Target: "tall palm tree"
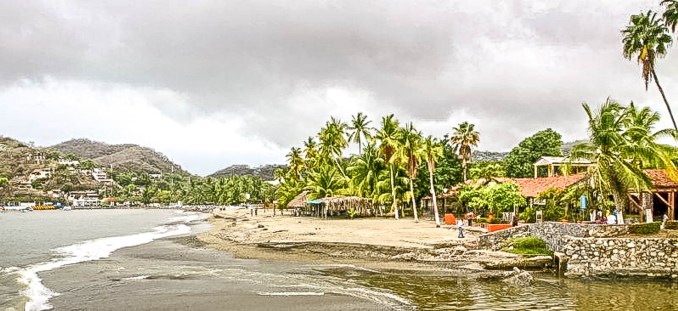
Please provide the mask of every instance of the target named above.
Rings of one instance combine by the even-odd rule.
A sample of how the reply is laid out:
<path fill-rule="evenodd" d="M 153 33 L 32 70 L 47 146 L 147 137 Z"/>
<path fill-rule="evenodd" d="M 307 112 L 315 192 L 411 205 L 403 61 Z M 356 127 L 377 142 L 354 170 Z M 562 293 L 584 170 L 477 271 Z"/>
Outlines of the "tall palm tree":
<path fill-rule="evenodd" d="M 442 157 L 444 151 L 443 146 L 436 142 L 434 138 L 429 135 L 423 142 L 422 150 L 424 157 L 426 161 L 429 174 L 430 188 L 430 192 L 432 196 L 433 205 L 434 209 L 434 215 L 436 223 L 436 227 L 440 227 L 440 222 L 438 210 L 437 205 L 433 176 L 437 159 Z"/>
<path fill-rule="evenodd" d="M 286 156 L 288 160 L 289 169 L 295 173 L 299 179 L 300 180 L 304 179 L 302 178 L 301 171 L 303 170 L 304 166 L 304 161 L 302 157 L 301 156 L 301 149 L 296 147 L 292 147 L 290 151 Z"/>
<path fill-rule="evenodd" d="M 415 222 L 418 222 L 418 214 L 414 190 L 413 186 L 413 182 L 416 177 L 422 152 L 421 147 L 421 143 L 422 137 L 420 132 L 414 128 L 413 124 L 410 121 L 404 128 L 400 128 L 399 143 L 399 147 L 394 158 L 394 160 L 404 165 L 408 176 L 410 191 Z"/>
<path fill-rule="evenodd" d="M 450 141 L 459 157 L 462 161 L 463 181 L 467 181 L 468 165 L 472 158 L 472 147 L 478 146 L 479 138 L 479 133 L 474 129 L 475 125 L 467 122 L 462 122 L 455 128 Z"/>
<path fill-rule="evenodd" d="M 367 116 L 360 112 L 353 117 L 351 124 L 348 128 L 349 132 L 348 141 L 357 143 L 359 148 L 359 154 L 363 153 L 362 152 L 362 146 L 363 138 L 368 140 L 372 138 L 371 129 L 369 125 L 372 121 L 367 120 Z"/>
<path fill-rule="evenodd" d="M 395 185 L 394 166 L 392 159 L 399 145 L 399 138 L 398 140 L 399 133 L 398 129 L 399 127 L 399 123 L 397 119 L 395 119 L 393 114 L 382 117 L 381 126 L 377 131 L 375 138 L 380 142 L 379 151 L 386 164 L 388 163 L 390 175 L 390 180 L 392 196 L 391 197 L 392 201 L 391 212 L 395 212 L 395 219 L 399 219 L 399 213 L 397 207 L 397 201 Z"/>
<path fill-rule="evenodd" d="M 348 143 L 345 137 L 345 133 L 347 125 L 338 119 L 331 117 L 330 121 L 328 121 L 319 133 L 320 147 L 320 155 L 324 158 L 332 158 L 342 176 L 347 177 L 339 161 L 343 154 L 343 149 L 347 147 Z"/>
<path fill-rule="evenodd" d="M 317 145 L 313 137 L 308 137 L 308 138 L 304 143 L 304 159 L 306 170 L 308 171 L 312 169 L 317 161 L 318 152 L 317 147 Z"/>
<path fill-rule="evenodd" d="M 674 0 L 662 0 L 660 4 L 666 8 L 662 16 L 664 21 L 665 25 L 670 28 L 672 32 L 675 32 L 676 26 L 678 23 L 678 1 Z"/>
<path fill-rule="evenodd" d="M 654 125 L 659 120 L 658 115 L 646 109 L 639 110 L 633 105 L 625 107 L 612 100 L 608 99 L 595 113 L 586 103 L 582 105 L 588 117 L 588 128 L 589 140 L 574 146 L 571 153 L 571 158 L 581 158 L 586 159 L 594 163 L 589 175 L 598 189 L 605 193 L 612 194 L 615 205 L 625 211 L 629 209 L 627 194 L 631 188 L 639 192 L 651 188 L 651 179 L 643 172 L 643 168 L 665 168 L 672 176 L 675 171 L 675 166 L 671 160 L 675 153 L 675 148 L 658 143 L 656 140 L 664 136 L 673 134 L 675 130 L 665 130 L 653 132 Z"/>
<path fill-rule="evenodd" d="M 622 31 L 623 37 L 622 41 L 623 45 L 623 56 L 630 60 L 635 57 L 638 63 L 642 65 L 642 76 L 647 90 L 649 83 L 653 80 L 658 88 L 671 118 L 675 130 L 678 130 L 672 111 L 663 89 L 659 83 L 655 68 L 655 61 L 657 57 L 661 58 L 665 56 L 669 47 L 672 43 L 672 37 L 669 35 L 667 26 L 663 22 L 661 18 L 657 18 L 657 14 L 651 11 L 631 16 L 629 25 Z"/>

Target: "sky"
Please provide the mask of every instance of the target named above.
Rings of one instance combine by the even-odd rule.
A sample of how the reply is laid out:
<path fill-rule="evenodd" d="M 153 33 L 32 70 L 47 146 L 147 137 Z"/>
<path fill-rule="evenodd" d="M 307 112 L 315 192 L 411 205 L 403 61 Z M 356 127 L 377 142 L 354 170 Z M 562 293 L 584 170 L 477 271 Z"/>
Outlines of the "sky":
<path fill-rule="evenodd" d="M 332 116 L 348 122 L 358 112 L 366 113 L 377 127 L 381 116 L 393 113 L 402 123 L 412 121 L 424 134 L 441 137 L 462 121 L 474 122 L 481 138 L 479 150 L 508 151 L 524 138 L 546 128 L 553 128 L 569 141 L 586 137 L 586 119 L 581 103 L 599 104 L 609 97 L 620 102 L 648 106 L 664 115 L 659 127 L 672 126 L 658 91 L 652 84 L 646 92 L 638 63 L 622 58 L 620 30 L 628 24 L 629 16 L 650 9 L 659 9 L 658 1 L 596 1 L 578 0 L 524 1 L 379 1 L 275 1 L 77 1 L 63 0 L 29 1 L 0 1 L 0 134 L 45 147 L 77 137 L 112 143 L 132 143 L 150 147 L 164 154 L 190 172 L 205 175 L 233 164 L 257 165 L 283 162 L 290 147 L 299 146 Z M 657 73 L 670 101 L 678 102 L 678 52 L 674 46 L 666 58 L 657 61 Z"/>

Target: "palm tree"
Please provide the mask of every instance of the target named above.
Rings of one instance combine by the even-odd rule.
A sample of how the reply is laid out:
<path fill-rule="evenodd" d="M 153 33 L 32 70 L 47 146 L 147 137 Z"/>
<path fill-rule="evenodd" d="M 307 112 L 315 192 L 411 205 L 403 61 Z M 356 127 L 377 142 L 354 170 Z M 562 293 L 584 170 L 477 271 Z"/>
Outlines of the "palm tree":
<path fill-rule="evenodd" d="M 440 222 L 439 215 L 437 207 L 436 194 L 435 192 L 433 176 L 437 159 L 443 157 L 443 147 L 435 141 L 433 137 L 429 135 L 423 142 L 423 154 L 426 160 L 429 174 L 430 188 L 430 192 L 432 196 L 433 205 L 434 209 L 434 215 L 436 223 L 436 227 L 440 227 Z"/>
<path fill-rule="evenodd" d="M 338 119 L 332 117 L 321 130 L 319 134 L 318 134 L 320 142 L 320 155 L 324 158 L 329 158 L 333 159 L 340 173 L 345 177 L 347 176 L 339 162 L 343 154 L 343 150 L 348 144 L 345 138 L 345 133 L 347 125 Z"/>
<path fill-rule="evenodd" d="M 418 215 L 414 190 L 413 183 L 416 176 L 419 165 L 419 161 L 421 157 L 421 133 L 415 129 L 411 122 L 405 125 L 405 127 L 400 129 L 399 142 L 399 147 L 394 158 L 394 160 L 404 164 L 408 177 L 415 222 L 418 222 Z"/>
<path fill-rule="evenodd" d="M 296 147 L 292 147 L 290 151 L 286 156 L 288 160 L 289 169 L 295 173 L 299 179 L 300 180 L 304 179 L 302 178 L 301 171 L 303 170 L 304 166 L 304 161 L 302 157 L 301 156 L 301 149 Z"/>
<path fill-rule="evenodd" d="M 397 207 L 397 201 L 395 189 L 394 162 L 393 164 L 392 158 L 398 148 L 399 122 L 395 119 L 393 114 L 382 117 L 381 126 L 378 130 L 375 137 L 380 142 L 379 151 L 386 164 L 388 163 L 390 174 L 390 180 L 392 196 L 392 202 L 391 212 L 395 212 L 395 219 L 399 219 L 399 215 Z"/>
<path fill-rule="evenodd" d="M 635 57 L 638 63 L 642 65 L 642 76 L 647 90 L 649 84 L 653 79 L 658 88 L 666 106 L 672 121 L 675 130 L 678 130 L 672 111 L 664 92 L 658 80 L 655 68 L 655 61 L 657 57 L 661 58 L 665 56 L 668 48 L 672 43 L 672 38 L 668 33 L 668 29 L 661 19 L 656 17 L 657 14 L 651 11 L 631 16 L 629 25 L 622 31 L 623 37 L 622 41 L 623 45 L 623 56 L 630 60 Z"/>
<path fill-rule="evenodd" d="M 353 116 L 352 125 L 347 128 L 350 132 L 348 139 L 350 142 L 354 142 L 358 144 L 359 150 L 359 154 L 363 153 L 362 152 L 362 146 L 363 138 L 368 140 L 371 139 L 371 129 L 369 125 L 372 121 L 368 121 L 366 116 L 360 111 L 356 116 Z"/>
<path fill-rule="evenodd" d="M 678 24 L 678 1 L 674 0 L 662 0 L 660 4 L 666 7 L 664 12 L 662 16 L 665 24 L 668 27 L 670 27 L 672 32 L 675 32 L 676 25 Z"/>
<path fill-rule="evenodd" d="M 475 125 L 467 122 L 463 122 L 459 124 L 459 126 L 454 128 L 454 132 L 450 139 L 455 151 L 459 156 L 462 161 L 463 181 L 467 181 L 468 164 L 472 158 L 472 146 L 476 147 L 479 141 L 479 133 L 474 130 Z"/>
<path fill-rule="evenodd" d="M 373 143 L 368 143 L 365 147 L 364 152 L 358 156 L 354 157 L 347 171 L 351 178 L 351 184 L 354 189 L 357 196 L 366 197 L 373 196 L 377 187 L 379 173 L 384 170 L 384 160 L 379 157 L 378 151 Z"/>
<path fill-rule="evenodd" d="M 657 143 L 657 139 L 675 133 L 674 129 L 653 132 L 654 125 L 659 120 L 659 116 L 646 108 L 639 111 L 633 104 L 625 107 L 612 100 L 608 99 L 595 113 L 586 103 L 582 105 L 589 119 L 588 124 L 589 141 L 574 146 L 571 153 L 571 158 L 583 158 L 595 163 L 589 173 L 589 177 L 593 179 L 596 188 L 603 192 L 612 194 L 615 205 L 625 211 L 629 209 L 627 197 L 630 188 L 638 192 L 649 189 L 651 185 L 651 179 L 643 172 L 643 168 L 665 168 L 671 176 L 675 170 L 675 166 L 671 160 L 675 153 L 675 149 L 670 146 Z"/>
<path fill-rule="evenodd" d="M 309 191 L 308 197 L 311 199 L 330 197 L 338 194 L 345 185 L 345 180 L 333 166 L 322 166 L 311 172 L 308 177 L 308 182 L 305 189 Z"/>
<path fill-rule="evenodd" d="M 308 137 L 308 138 L 304 143 L 304 152 L 303 150 L 304 156 L 305 166 L 307 171 L 311 170 L 314 166 L 317 161 L 318 152 L 317 147 L 317 145 L 313 137 Z"/>

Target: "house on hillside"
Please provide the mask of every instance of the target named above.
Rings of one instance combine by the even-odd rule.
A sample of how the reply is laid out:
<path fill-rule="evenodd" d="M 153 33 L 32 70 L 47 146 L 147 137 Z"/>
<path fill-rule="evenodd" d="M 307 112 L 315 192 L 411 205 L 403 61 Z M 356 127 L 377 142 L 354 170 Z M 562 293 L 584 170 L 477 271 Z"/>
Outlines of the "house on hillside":
<path fill-rule="evenodd" d="M 100 207 L 101 203 L 98 192 L 89 190 L 91 191 L 73 191 L 69 193 L 67 199 L 71 202 L 73 207 L 87 207 L 91 208 L 96 207 Z"/>
<path fill-rule="evenodd" d="M 31 183 L 37 180 L 42 179 L 46 179 L 50 177 L 53 171 L 49 168 L 40 168 L 38 169 L 34 169 L 31 173 L 28 178 L 28 181 Z"/>
<path fill-rule="evenodd" d="M 113 183 L 113 180 L 108 177 L 107 173 L 103 170 L 99 168 L 94 168 L 92 171 L 92 175 L 95 180 L 100 183 L 111 184 Z"/>
<path fill-rule="evenodd" d="M 81 163 L 77 160 L 70 160 L 61 158 L 58 160 L 58 164 L 60 165 L 74 167 L 79 165 Z"/>

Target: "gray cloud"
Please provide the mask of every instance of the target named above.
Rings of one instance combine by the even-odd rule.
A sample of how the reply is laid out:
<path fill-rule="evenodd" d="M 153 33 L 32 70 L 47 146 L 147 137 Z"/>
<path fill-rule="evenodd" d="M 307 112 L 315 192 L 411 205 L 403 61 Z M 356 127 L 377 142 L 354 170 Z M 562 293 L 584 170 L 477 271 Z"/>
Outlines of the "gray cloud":
<path fill-rule="evenodd" d="M 182 95 L 183 103 L 158 100 L 152 103 L 177 120 L 224 111 L 241 115 L 251 136 L 286 147 L 314 133 L 338 104 L 316 95 L 330 88 L 340 88 L 370 98 L 356 108 L 374 113 L 373 117 L 397 111 L 406 119 L 443 121 L 463 112 L 481 121 L 487 148 L 505 149 L 533 131 L 550 126 L 570 136 L 582 135 L 584 123 L 580 105 L 583 101 L 599 102 L 611 94 L 623 101 L 656 99 L 655 95 L 645 93 L 639 78 L 639 68 L 621 57 L 619 29 L 627 23 L 628 15 L 652 7 L 643 1 L 548 1 L 381 1 L 364 2 L 342 1 L 143 1 L 3 2 L 0 7 L 0 81 L 9 84 L 23 78 L 38 79 L 45 77 L 124 84 L 132 88 L 163 88 Z M 667 65 L 668 81 L 677 73 L 674 65 Z"/>

